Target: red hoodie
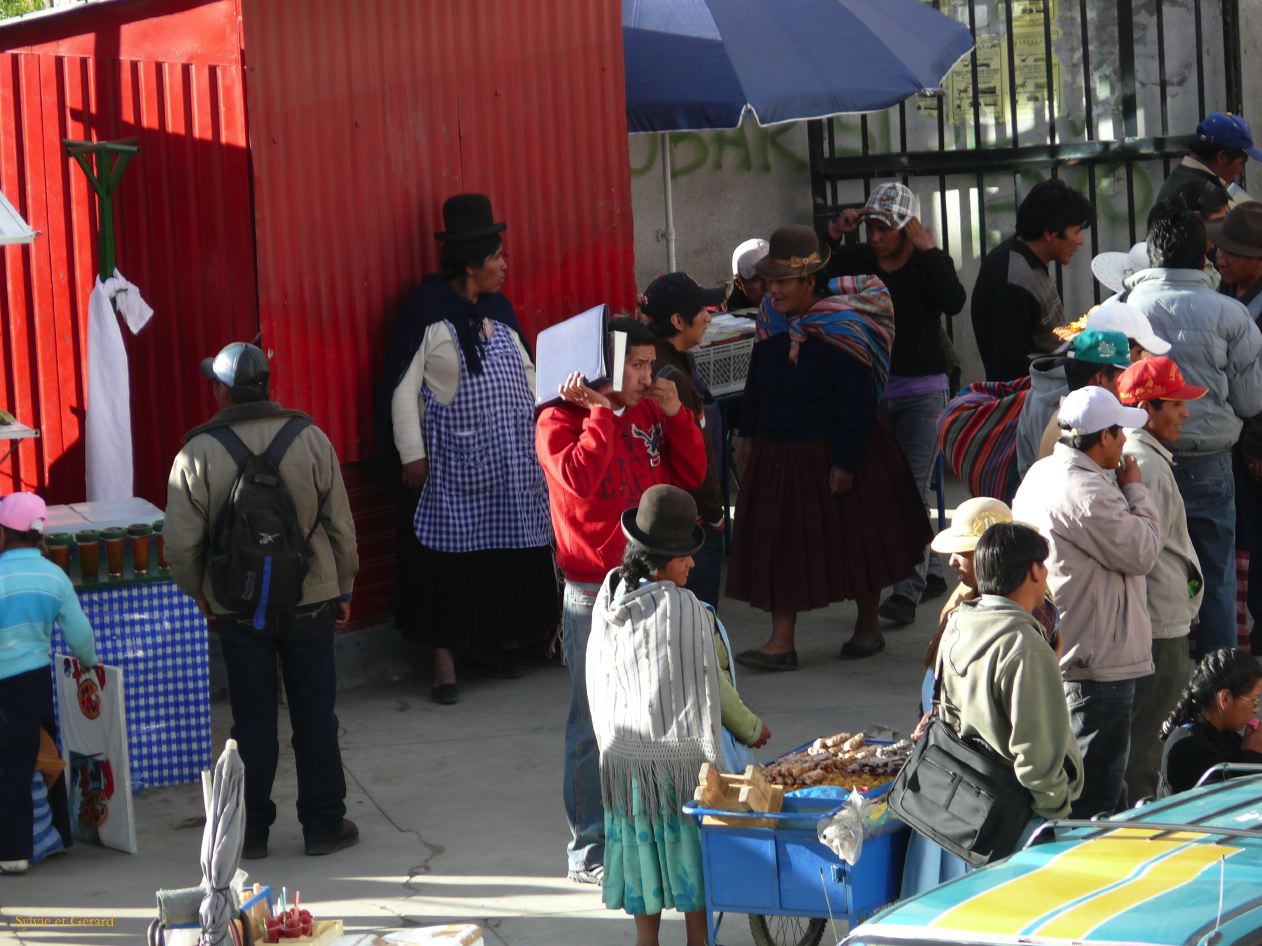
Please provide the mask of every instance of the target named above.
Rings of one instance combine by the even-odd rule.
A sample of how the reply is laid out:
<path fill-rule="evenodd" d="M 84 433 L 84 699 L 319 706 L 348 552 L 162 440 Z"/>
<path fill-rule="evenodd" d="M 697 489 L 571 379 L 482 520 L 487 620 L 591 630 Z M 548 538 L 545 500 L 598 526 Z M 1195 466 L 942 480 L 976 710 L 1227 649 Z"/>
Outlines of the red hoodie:
<path fill-rule="evenodd" d="M 610 570 L 620 564 L 626 544 L 619 520 L 624 510 L 636 506 L 645 489 L 665 482 L 691 491 L 700 485 L 706 476 L 707 460 L 702 433 L 692 413 L 684 408 L 667 418 L 656 402 L 646 399 L 618 415 L 606 408 L 585 409 L 568 403 L 545 409 L 538 418 L 535 447 L 548 484 L 551 515 L 557 546 L 557 563 L 569 581 L 598 584 Z"/>

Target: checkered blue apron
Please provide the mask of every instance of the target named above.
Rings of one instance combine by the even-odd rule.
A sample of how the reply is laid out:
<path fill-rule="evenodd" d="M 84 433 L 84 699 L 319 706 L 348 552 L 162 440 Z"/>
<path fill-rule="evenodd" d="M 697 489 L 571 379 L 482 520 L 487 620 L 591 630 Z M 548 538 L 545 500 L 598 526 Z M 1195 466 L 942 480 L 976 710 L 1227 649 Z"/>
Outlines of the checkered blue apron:
<path fill-rule="evenodd" d="M 534 548 L 550 543 L 550 524 L 545 481 L 534 451 L 533 395 L 527 382 L 517 344 L 507 327 L 494 322 L 495 332 L 484 342 L 481 375 L 469 373 L 461 345 L 456 345 L 460 366 L 458 393 L 450 405 L 442 405 L 427 385 L 423 389 L 429 474 L 414 517 L 415 534 L 422 544 L 438 551 L 458 553 L 493 549 Z"/>

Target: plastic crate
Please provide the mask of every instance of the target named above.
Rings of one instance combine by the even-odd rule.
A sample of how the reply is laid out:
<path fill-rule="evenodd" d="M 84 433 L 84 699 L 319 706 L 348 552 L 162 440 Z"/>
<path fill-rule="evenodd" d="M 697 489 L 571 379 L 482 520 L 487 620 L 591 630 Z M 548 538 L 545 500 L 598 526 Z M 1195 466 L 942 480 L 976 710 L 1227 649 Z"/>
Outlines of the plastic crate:
<path fill-rule="evenodd" d="M 715 343 L 697 348 L 692 353 L 698 375 L 716 398 L 743 392 L 750 365 L 753 347 L 756 340 L 752 335 L 738 340 Z"/>

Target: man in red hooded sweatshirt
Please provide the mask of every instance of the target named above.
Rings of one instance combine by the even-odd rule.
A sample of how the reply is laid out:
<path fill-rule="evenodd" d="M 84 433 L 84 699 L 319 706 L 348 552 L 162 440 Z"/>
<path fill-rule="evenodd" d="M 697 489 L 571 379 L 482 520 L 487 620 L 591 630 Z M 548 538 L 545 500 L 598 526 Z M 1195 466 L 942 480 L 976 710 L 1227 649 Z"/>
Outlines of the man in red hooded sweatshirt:
<path fill-rule="evenodd" d="M 610 321 L 610 332 L 626 332 L 627 340 L 622 391 L 594 390 L 579 373 L 570 375 L 559 391 L 564 403 L 543 410 L 536 425 L 536 450 L 546 477 L 559 566 L 566 578 L 562 622 L 564 651 L 571 679 L 571 696 L 566 730 L 564 800 L 572 837 L 568 847 L 568 878 L 576 882 L 600 884 L 603 878 L 604 829 L 597 752 L 586 692 L 585 660 L 595 595 L 606 574 L 621 563 L 626 542 L 619 523 L 623 511 L 636 505 L 645 489 L 662 482 L 690 490 L 700 486 L 706 474 L 707 459 L 701 430 L 691 412 L 682 410 L 675 383 L 667 378 L 654 379 L 655 339 L 646 326 L 632 319 L 620 318 Z"/>

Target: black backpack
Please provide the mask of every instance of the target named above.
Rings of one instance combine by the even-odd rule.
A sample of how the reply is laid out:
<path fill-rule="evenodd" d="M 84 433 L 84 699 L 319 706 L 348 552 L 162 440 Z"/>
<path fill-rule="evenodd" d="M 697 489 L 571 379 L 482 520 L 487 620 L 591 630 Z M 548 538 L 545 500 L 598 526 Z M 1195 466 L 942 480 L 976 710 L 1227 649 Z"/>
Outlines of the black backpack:
<path fill-rule="evenodd" d="M 279 473 L 281 461 L 296 437 L 312 422 L 306 417 L 294 416 L 287 421 L 262 454 L 253 454 L 229 426 L 211 428 L 207 432 L 223 445 L 238 465 L 238 476 L 211 530 L 209 569 L 213 592 L 220 605 L 232 613 L 252 616 L 255 629 L 263 629 L 267 613 L 296 607 L 302 600 L 304 580 L 309 570 L 311 556 L 310 541 L 319 521 L 306 532 L 299 522 L 293 496 Z"/>

